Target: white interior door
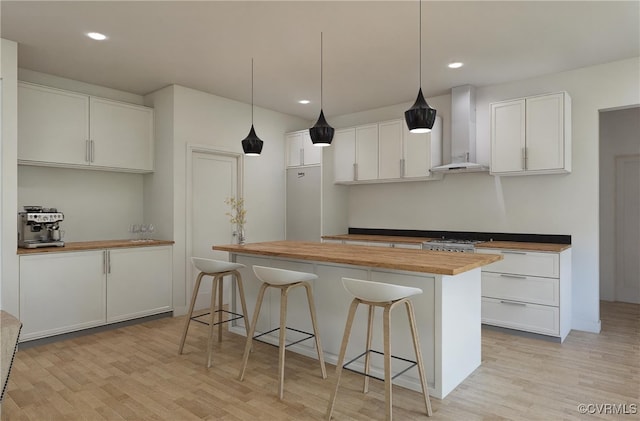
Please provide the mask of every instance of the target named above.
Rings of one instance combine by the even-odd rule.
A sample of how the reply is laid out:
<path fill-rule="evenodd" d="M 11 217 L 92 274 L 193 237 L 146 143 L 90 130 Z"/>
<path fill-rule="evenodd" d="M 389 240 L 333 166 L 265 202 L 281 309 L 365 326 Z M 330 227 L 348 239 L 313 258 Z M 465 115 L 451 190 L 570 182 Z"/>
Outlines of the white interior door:
<path fill-rule="evenodd" d="M 616 231 L 615 251 L 616 255 L 616 300 L 620 301 L 640 304 L 640 155 L 616 157 L 616 215 L 615 219 Z"/>
<path fill-rule="evenodd" d="M 228 244 L 234 242 L 234 233 L 235 227 L 230 224 L 229 217 L 225 214 L 231 210 L 224 200 L 229 197 L 238 197 L 239 188 L 238 165 L 239 156 L 193 151 L 191 158 L 191 182 L 190 221 L 191 247 L 191 253 L 187 256 L 191 285 L 188 296 L 190 297 L 198 272 L 189 261 L 191 256 L 221 260 L 228 260 L 228 252 L 213 251 L 212 246 L 216 244 Z M 211 282 L 209 277 L 200 287 L 196 308 L 204 308 L 210 306 L 211 288 Z M 225 303 L 229 299 L 225 295 Z"/>

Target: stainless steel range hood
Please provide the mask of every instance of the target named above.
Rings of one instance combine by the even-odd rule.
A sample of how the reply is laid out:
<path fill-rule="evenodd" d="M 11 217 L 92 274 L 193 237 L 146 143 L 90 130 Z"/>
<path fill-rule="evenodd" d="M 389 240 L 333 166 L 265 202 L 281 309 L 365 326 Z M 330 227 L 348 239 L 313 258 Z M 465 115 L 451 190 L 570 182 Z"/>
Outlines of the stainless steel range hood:
<path fill-rule="evenodd" d="M 468 85 L 461 86 L 452 88 L 451 133 L 451 163 L 444 165 L 432 168 L 431 171 L 437 173 L 483 172 L 489 171 L 489 167 L 476 163 L 476 142 L 475 87 Z"/>

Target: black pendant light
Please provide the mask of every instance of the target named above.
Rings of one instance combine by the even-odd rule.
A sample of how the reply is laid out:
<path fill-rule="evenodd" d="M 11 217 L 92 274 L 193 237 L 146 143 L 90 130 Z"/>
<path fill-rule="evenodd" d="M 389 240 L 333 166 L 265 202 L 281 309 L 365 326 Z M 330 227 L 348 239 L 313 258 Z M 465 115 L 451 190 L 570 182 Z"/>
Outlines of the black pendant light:
<path fill-rule="evenodd" d="M 245 155 L 250 156 L 259 156 L 262 150 L 264 142 L 256 135 L 253 123 L 253 114 L 254 110 L 253 99 L 253 59 L 252 57 L 251 78 L 251 128 L 249 133 L 246 138 L 242 140 L 242 144 L 243 150 Z"/>
<path fill-rule="evenodd" d="M 405 112 L 405 120 L 410 132 L 415 133 L 423 133 L 430 132 L 434 124 L 436 116 L 436 110 L 430 107 L 424 98 L 421 87 L 422 65 L 421 55 L 422 51 L 421 43 L 422 39 L 421 32 L 422 26 L 421 21 L 422 15 L 421 4 L 421 0 L 420 0 L 419 17 L 420 27 L 419 32 L 420 36 L 419 41 L 419 46 L 420 50 L 419 55 L 420 59 L 419 70 L 420 75 L 419 76 L 420 89 L 416 100 L 412 107 Z"/>
<path fill-rule="evenodd" d="M 314 146 L 323 147 L 329 146 L 331 144 L 335 130 L 327 122 L 324 116 L 323 109 L 323 70 L 322 66 L 323 60 L 323 34 L 321 31 L 321 109 L 319 117 L 316 123 L 309 131 L 312 142 Z"/>

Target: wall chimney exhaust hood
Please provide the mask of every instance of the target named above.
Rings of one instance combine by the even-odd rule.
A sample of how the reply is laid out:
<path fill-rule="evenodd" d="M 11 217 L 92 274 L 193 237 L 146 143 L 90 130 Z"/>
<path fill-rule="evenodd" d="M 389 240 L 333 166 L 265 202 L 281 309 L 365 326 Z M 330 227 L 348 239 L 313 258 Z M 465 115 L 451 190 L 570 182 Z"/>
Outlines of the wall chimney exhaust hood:
<path fill-rule="evenodd" d="M 438 173 L 485 172 L 489 171 L 488 167 L 475 162 L 476 158 L 476 120 L 475 97 L 475 87 L 468 85 L 461 86 L 452 88 L 451 95 L 452 108 L 451 113 L 451 163 L 444 165 L 432 168 L 431 172 Z"/>

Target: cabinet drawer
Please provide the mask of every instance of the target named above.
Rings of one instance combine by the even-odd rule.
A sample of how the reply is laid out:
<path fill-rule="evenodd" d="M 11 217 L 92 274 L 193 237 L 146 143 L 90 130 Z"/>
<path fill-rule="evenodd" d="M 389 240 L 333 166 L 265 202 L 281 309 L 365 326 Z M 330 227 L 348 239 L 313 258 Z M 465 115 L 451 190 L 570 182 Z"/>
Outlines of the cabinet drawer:
<path fill-rule="evenodd" d="M 484 297 L 482 299 L 482 323 L 503 327 L 543 334 L 557 336 L 559 335 L 559 308 L 534 304 L 514 302 Z"/>
<path fill-rule="evenodd" d="M 524 251 L 492 249 L 476 249 L 476 252 L 490 254 L 502 254 L 503 260 L 495 262 L 483 267 L 482 270 L 488 272 L 495 272 L 533 276 L 555 278 L 559 278 L 559 257 L 558 253 L 533 252 Z"/>
<path fill-rule="evenodd" d="M 482 272 L 482 295 L 487 297 L 554 306 L 559 306 L 559 279 L 494 273 L 490 272 Z"/>

